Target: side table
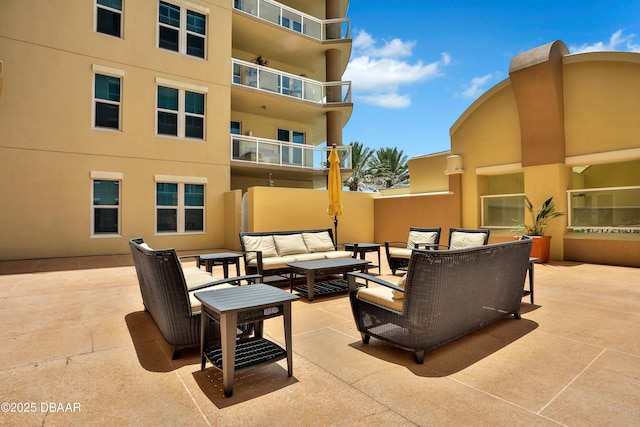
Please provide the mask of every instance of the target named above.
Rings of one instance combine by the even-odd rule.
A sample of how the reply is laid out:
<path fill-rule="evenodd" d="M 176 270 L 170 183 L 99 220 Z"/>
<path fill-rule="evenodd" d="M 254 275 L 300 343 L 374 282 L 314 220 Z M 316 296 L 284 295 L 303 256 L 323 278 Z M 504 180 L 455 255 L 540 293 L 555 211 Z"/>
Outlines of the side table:
<path fill-rule="evenodd" d="M 241 255 L 233 253 L 213 253 L 211 254 L 200 255 L 197 262 L 199 267 L 204 264 L 207 272 L 212 273 L 213 266 L 218 265 L 222 265 L 223 267 L 224 278 L 228 278 L 229 269 L 228 265 L 234 263 L 236 267 L 236 275 L 239 276 L 240 272 L 239 262 Z"/>
<path fill-rule="evenodd" d="M 360 259 L 365 259 L 365 254 L 368 252 L 377 252 L 378 261 L 377 265 L 372 264 L 367 267 L 370 269 L 377 268 L 380 273 L 381 257 L 380 252 L 381 244 L 369 243 L 356 243 L 358 244 L 350 243 L 345 243 L 343 245 L 347 251 L 353 251 L 355 246 L 357 245 L 357 251 L 360 255 Z"/>
<path fill-rule="evenodd" d="M 196 292 L 195 297 L 202 303 L 201 322 L 201 370 L 205 369 L 206 359 L 210 360 L 215 367 L 221 370 L 223 375 L 224 395 L 228 397 L 232 395 L 235 370 L 279 360 L 286 357 L 289 377 L 293 375 L 292 360 L 291 302 L 298 299 L 298 296 L 275 287 L 259 283 L 255 284 L 200 292 Z M 286 350 L 274 343 L 263 338 L 263 320 L 283 315 Z M 210 319 L 220 323 L 221 342 L 219 346 L 206 348 L 206 340 Z M 254 323 L 255 337 L 237 340 L 237 324 Z"/>

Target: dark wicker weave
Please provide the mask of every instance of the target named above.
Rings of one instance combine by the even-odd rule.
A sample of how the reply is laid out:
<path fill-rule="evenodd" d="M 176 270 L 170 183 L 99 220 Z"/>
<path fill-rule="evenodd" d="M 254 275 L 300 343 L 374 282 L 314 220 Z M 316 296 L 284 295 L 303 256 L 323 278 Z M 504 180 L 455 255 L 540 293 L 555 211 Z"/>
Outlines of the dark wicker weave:
<path fill-rule="evenodd" d="M 396 247 L 407 248 L 408 242 L 394 241 L 384 241 L 385 249 L 389 267 L 394 275 L 397 270 L 406 270 L 409 263 L 409 258 L 395 257 L 390 253 L 390 248 Z M 411 227 L 408 231 L 429 232 L 437 232 L 434 244 L 438 245 L 440 240 L 441 228 L 429 228 Z"/>
<path fill-rule="evenodd" d="M 145 308 L 149 312 L 165 340 L 174 348 L 173 359 L 178 358 L 182 349 L 200 345 L 200 312 L 192 313 L 188 293 L 197 290 L 207 289 L 225 283 L 237 284 L 239 280 L 258 280 L 261 276 L 243 276 L 215 281 L 205 284 L 188 289 L 179 259 L 174 249 L 149 250 L 140 245 L 144 242 L 142 238 L 134 238 L 129 243 Z"/>
<path fill-rule="evenodd" d="M 435 348 L 509 315 L 520 318 L 519 313 L 525 278 L 529 264 L 529 256 L 532 243 L 530 239 L 459 250 L 414 250 L 409 263 L 404 293 L 403 312 L 398 312 L 361 299 L 357 297 L 357 279 L 365 279 L 396 290 L 402 290 L 397 286 L 373 276 L 360 273 L 349 273 L 349 295 L 355 321 L 364 343 L 368 343 L 370 335 L 415 353 L 416 363 L 422 363 L 425 351 Z"/>

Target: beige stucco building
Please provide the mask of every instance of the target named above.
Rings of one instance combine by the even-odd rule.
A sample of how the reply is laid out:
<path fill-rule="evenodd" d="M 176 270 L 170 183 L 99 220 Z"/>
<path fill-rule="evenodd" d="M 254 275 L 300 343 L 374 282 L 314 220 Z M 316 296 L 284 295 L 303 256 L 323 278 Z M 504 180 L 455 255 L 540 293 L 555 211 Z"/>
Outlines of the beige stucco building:
<path fill-rule="evenodd" d="M 342 129 L 353 111 L 350 82 L 341 81 L 352 48 L 346 0 L 265 2 L 261 0 L 160 0 L 145 2 L 111 0 L 44 2 L 9 0 L 2 3 L 0 17 L 0 188 L 2 198 L 0 259 L 11 259 L 128 253 L 127 240 L 140 235 L 153 246 L 183 249 L 238 248 L 238 232 L 243 228 L 256 231 L 333 227 L 326 211 L 325 179 L 327 147 L 335 143 L 343 152 L 343 171 L 349 172 L 349 152 L 342 142 Z M 513 238 L 515 221 L 528 221 L 522 202 L 525 195 L 537 206 L 550 196 L 566 215 L 553 221 L 546 232 L 552 236 L 551 259 L 640 266 L 640 54 L 625 52 L 570 53 L 560 40 L 517 55 L 510 64 L 509 77 L 480 96 L 451 126 L 451 151 L 415 157 L 409 161 L 411 188 L 381 193 L 345 193 L 339 241 L 404 240 L 409 226 L 442 226 L 445 244 L 448 227 L 491 227 L 491 242 Z"/>
<path fill-rule="evenodd" d="M 466 227 L 487 227 L 492 229 L 492 241 L 514 238 L 515 219 L 531 221 L 522 206 L 522 195 L 528 196 L 536 208 L 549 197 L 553 197 L 559 210 L 568 214 L 551 222 L 546 233 L 552 236 L 551 259 L 571 260 L 640 266 L 640 120 L 640 54 L 625 52 L 597 52 L 572 55 L 560 40 L 520 54 L 512 59 L 508 78 L 493 87 L 475 101 L 450 128 L 451 151 L 410 159 L 411 192 L 420 200 L 419 194 L 458 189 L 449 196 L 462 206 L 458 223 Z M 425 222 L 429 223 L 430 211 L 438 206 L 428 206 Z"/>
<path fill-rule="evenodd" d="M 342 146 L 342 130 L 352 111 L 350 83 L 341 81 L 352 48 L 346 0 L 268 2 L 261 0 L 107 0 L 42 2 L 30 0 L 6 0 L 0 6 L 0 60 L 2 64 L 0 102 L 0 193 L 2 197 L 0 259 L 12 259 L 126 253 L 129 238 L 143 236 L 151 245 L 184 249 L 225 247 L 225 239 L 237 239 L 237 229 L 226 227 L 224 218 L 230 214 L 224 204 L 232 189 L 240 191 L 272 180 L 287 187 L 312 188 L 324 185 L 327 143 Z M 349 150 L 344 147 L 345 170 L 349 169 Z"/>

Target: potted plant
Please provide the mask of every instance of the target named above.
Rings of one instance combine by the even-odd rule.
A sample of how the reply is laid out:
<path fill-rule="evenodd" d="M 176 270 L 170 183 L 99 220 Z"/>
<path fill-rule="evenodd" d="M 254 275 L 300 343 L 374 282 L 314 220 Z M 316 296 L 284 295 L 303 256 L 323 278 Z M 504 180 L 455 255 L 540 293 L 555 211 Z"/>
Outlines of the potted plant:
<path fill-rule="evenodd" d="M 524 230 L 525 234 L 533 238 L 533 244 L 531 252 L 531 256 L 537 258 L 539 263 L 547 262 L 549 258 L 550 242 L 551 236 L 545 236 L 545 231 L 551 219 L 564 215 L 564 212 L 556 211 L 553 197 L 548 198 L 540 207 L 534 216 L 534 208 L 529 198 L 525 195 L 524 200 L 524 204 L 531 216 L 532 224 L 518 224 L 519 228 Z"/>

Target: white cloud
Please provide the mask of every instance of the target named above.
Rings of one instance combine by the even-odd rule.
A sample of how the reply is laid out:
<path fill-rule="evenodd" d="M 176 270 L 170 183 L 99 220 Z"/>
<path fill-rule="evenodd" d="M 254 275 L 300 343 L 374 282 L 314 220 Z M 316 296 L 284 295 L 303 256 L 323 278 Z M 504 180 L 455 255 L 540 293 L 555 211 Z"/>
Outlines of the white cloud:
<path fill-rule="evenodd" d="M 585 44 L 578 46 L 570 46 L 570 53 L 579 53 L 601 51 L 623 51 L 640 52 L 640 44 L 634 44 L 633 41 L 635 34 L 623 35 L 623 30 L 618 30 L 611 36 L 607 42 L 600 41 L 592 44 Z"/>
<path fill-rule="evenodd" d="M 343 78 L 352 82 L 352 89 L 354 93 L 361 102 L 386 108 L 407 108 L 411 103 L 410 94 L 398 94 L 400 86 L 410 86 L 442 75 L 442 68 L 451 62 L 450 55 L 443 53 L 438 61 L 426 64 L 421 61 L 413 63 L 399 59 L 412 56 L 412 51 L 416 44 L 416 41 L 406 41 L 396 38 L 390 41 L 385 41 L 381 44 L 365 31 L 360 31 L 353 42 L 353 54 Z"/>
<path fill-rule="evenodd" d="M 360 31 L 353 43 L 353 50 L 356 56 L 366 56 L 380 58 L 394 58 L 407 57 L 412 55 L 412 50 L 416 43 L 415 41 L 403 41 L 399 38 L 395 38 L 390 41 L 386 41 L 382 47 L 376 47 L 377 42 L 370 34 L 365 31 Z"/>
<path fill-rule="evenodd" d="M 485 86 L 492 78 L 493 76 L 492 74 L 488 74 L 481 77 L 476 77 L 472 79 L 471 84 L 465 91 L 463 91 L 461 95 L 466 98 L 475 98 L 479 96 L 486 91 Z"/>
<path fill-rule="evenodd" d="M 395 93 L 375 93 L 377 94 L 359 96 L 357 97 L 358 101 L 363 102 L 367 104 L 378 106 L 385 108 L 394 109 L 401 109 L 409 107 L 411 104 L 411 100 L 408 94 L 402 95 Z"/>

